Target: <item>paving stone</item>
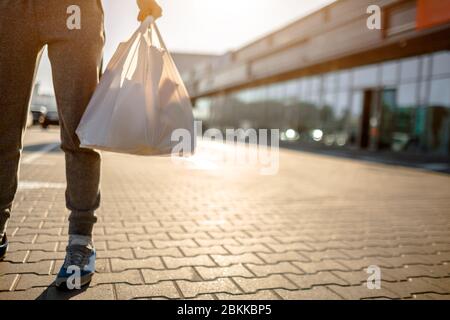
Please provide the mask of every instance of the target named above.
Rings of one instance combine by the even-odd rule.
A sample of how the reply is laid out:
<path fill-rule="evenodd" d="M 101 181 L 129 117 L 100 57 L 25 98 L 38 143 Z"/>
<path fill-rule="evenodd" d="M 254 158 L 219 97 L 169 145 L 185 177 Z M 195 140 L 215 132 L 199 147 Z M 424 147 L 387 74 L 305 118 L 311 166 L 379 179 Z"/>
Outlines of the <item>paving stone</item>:
<path fill-rule="evenodd" d="M 304 273 L 296 267 L 292 263 L 286 262 L 280 262 L 282 263 L 263 265 L 257 265 L 249 264 L 245 265 L 257 276 L 260 277 L 264 277 L 273 274 L 281 274 L 292 273 L 299 274 Z"/>
<path fill-rule="evenodd" d="M 134 252 L 137 258 L 142 259 L 142 258 L 155 257 L 183 257 L 183 253 L 181 252 L 179 248 L 163 248 L 161 249 L 135 249 Z"/>
<path fill-rule="evenodd" d="M 6 291 L 10 290 L 17 280 L 19 276 L 19 275 L 14 274 L 2 275 L 4 274 L 0 275 L 0 291 Z"/>
<path fill-rule="evenodd" d="M 264 245 L 258 244 L 255 244 L 251 245 L 243 245 L 237 246 L 225 245 L 224 247 L 232 254 L 236 255 L 246 253 L 257 253 L 261 252 L 266 253 L 270 253 L 273 251 L 272 250 Z"/>
<path fill-rule="evenodd" d="M 206 280 L 210 280 L 220 278 L 231 277 L 236 276 L 247 277 L 251 277 L 254 275 L 250 271 L 240 264 L 236 265 L 232 265 L 227 267 L 196 267 L 196 269 L 202 278 Z"/>
<path fill-rule="evenodd" d="M 362 285 L 356 286 L 339 286 L 333 285 L 327 286 L 328 288 L 346 300 L 358 300 L 370 298 L 384 298 L 395 299 L 400 297 L 398 295 L 382 287 L 381 289 L 368 289 L 366 284 Z"/>
<path fill-rule="evenodd" d="M 245 245 L 260 244 L 270 244 L 269 246 L 270 248 L 272 244 L 278 244 L 279 242 L 273 238 L 271 237 L 261 237 L 257 238 L 236 238 L 236 240 L 240 243 Z"/>
<path fill-rule="evenodd" d="M 9 252 L 8 250 L 8 254 L 4 257 L 3 261 L 7 262 L 16 263 L 24 263 L 27 258 L 28 258 L 29 254 L 29 252 L 27 251 L 23 251 Z"/>
<path fill-rule="evenodd" d="M 433 266 L 411 265 L 406 265 L 399 268 L 382 268 L 381 273 L 383 280 L 392 281 L 405 281 L 410 278 L 419 277 L 444 277 L 448 276 L 449 272 L 448 267 L 443 269 L 444 266 Z"/>
<path fill-rule="evenodd" d="M 196 248 L 199 246 L 191 239 L 184 239 L 182 240 L 170 240 L 166 241 L 162 240 L 154 240 L 154 244 L 156 248 L 161 248 L 180 247 L 191 247 Z"/>
<path fill-rule="evenodd" d="M 108 273 L 112 272 L 110 263 L 109 259 L 97 258 L 96 261 L 96 273 Z M 56 269 L 55 270 L 56 273 L 59 269 L 59 266 L 61 265 L 55 264 L 55 266 L 58 266 L 58 269 Z"/>
<path fill-rule="evenodd" d="M 323 286 L 322 286 L 304 290 L 290 290 L 276 289 L 275 292 L 285 300 L 339 300 L 343 299 L 340 296 Z"/>
<path fill-rule="evenodd" d="M 312 251 L 313 249 L 305 244 L 300 242 L 296 242 L 292 243 L 274 244 L 268 244 L 268 248 L 269 247 L 275 252 L 280 253 L 288 251 Z"/>
<path fill-rule="evenodd" d="M 297 287 L 290 281 L 281 275 L 271 275 L 271 276 L 259 278 L 245 278 L 235 277 L 233 278 L 236 282 L 243 290 L 245 293 L 249 293 L 256 292 L 263 289 L 275 289 L 279 288 L 290 289 L 297 289 Z"/>
<path fill-rule="evenodd" d="M 389 283 L 383 284 L 387 289 L 396 293 L 400 296 L 407 297 L 413 294 L 424 293 L 428 292 L 445 294 L 450 292 L 450 278 L 437 279 L 425 278 L 411 278 L 407 281 L 405 281 L 394 283 Z"/>
<path fill-rule="evenodd" d="M 273 291 L 267 290 L 263 290 L 253 294 L 247 294 L 239 295 L 241 294 L 236 295 L 226 294 L 222 293 L 216 294 L 219 300 L 279 300 L 279 298 Z"/>
<path fill-rule="evenodd" d="M 33 288 L 28 290 L 8 292 L 0 292 L 0 300 L 73 300 L 113 300 L 114 298 L 113 290 L 111 285 L 103 285 L 101 286 L 85 288 L 84 290 L 78 291 L 61 291 L 54 287 L 45 287 Z"/>
<path fill-rule="evenodd" d="M 180 225 L 181 226 L 171 226 L 151 227 L 144 227 L 146 231 L 147 234 L 137 235 L 138 234 L 132 235 L 130 235 L 130 239 L 131 241 L 140 240 L 145 240 L 149 238 L 150 237 L 151 239 L 151 235 L 160 233 L 164 233 L 168 235 L 169 232 L 186 233 L 185 229 Z"/>
<path fill-rule="evenodd" d="M 106 272 L 100 273 L 95 274 L 91 283 L 92 286 L 103 284 L 114 283 L 125 283 L 134 285 L 143 284 L 143 280 L 138 270 L 125 270 L 127 271 L 107 273 Z"/>
<path fill-rule="evenodd" d="M 271 237 L 276 237 L 283 236 L 284 234 L 282 231 L 278 230 L 265 230 L 263 231 L 248 231 L 248 234 L 250 234 L 252 238 Z M 237 235 L 234 237 L 239 238 L 241 238 Z"/>
<path fill-rule="evenodd" d="M 128 235 L 129 241 L 134 242 L 140 242 L 144 241 L 148 242 L 154 240 L 170 240 L 170 238 L 166 232 L 157 231 L 159 232 L 154 232 L 143 234 L 130 234 Z"/>
<path fill-rule="evenodd" d="M 450 294 L 441 294 L 428 293 L 424 294 L 418 294 L 413 296 L 413 299 L 418 300 L 450 300 Z"/>
<path fill-rule="evenodd" d="M 107 244 L 107 248 L 111 250 L 122 249 L 153 249 L 154 247 L 151 241 L 139 241 L 133 242 L 129 241 L 125 242 L 115 241 L 108 241 Z M 97 249 L 97 241 L 95 245 Z"/>
<path fill-rule="evenodd" d="M 126 227 L 141 227 L 143 226 L 148 227 L 152 227 L 156 228 L 161 226 L 159 222 L 157 221 L 151 221 L 149 220 L 144 222 L 142 221 L 130 221 L 124 220 L 121 224 Z M 116 223 L 112 222 L 115 224 L 118 224 Z M 116 226 L 119 227 L 121 226 Z"/>
<path fill-rule="evenodd" d="M 312 249 L 312 247 L 308 246 L 306 242 L 311 241 L 311 237 L 306 235 L 300 235 L 288 236 L 284 235 L 282 236 L 276 236 L 275 239 L 276 239 L 282 244 L 295 244 L 301 247 L 305 250 L 307 251 Z"/>
<path fill-rule="evenodd" d="M 175 240 L 181 240 L 200 239 L 211 239 L 211 238 L 206 232 L 182 233 L 173 232 L 169 232 L 170 237 Z"/>
<path fill-rule="evenodd" d="M 65 252 L 59 252 L 61 251 L 55 252 L 33 251 L 32 251 L 29 256 L 27 260 L 29 262 L 37 262 L 49 260 L 53 260 L 64 259 L 65 255 Z"/>
<path fill-rule="evenodd" d="M 191 248 L 185 247 L 187 248 L 180 248 L 182 252 L 183 252 L 185 256 L 192 256 L 208 254 L 212 254 L 219 255 L 224 254 L 224 255 L 228 254 L 228 251 L 222 246 L 210 246 L 212 247 L 204 246 L 206 247 Z"/>
<path fill-rule="evenodd" d="M 186 300 L 199 300 L 203 301 L 212 300 L 216 300 L 214 296 L 209 294 L 203 294 L 205 295 L 200 295 L 193 298 L 186 298 Z"/>
<path fill-rule="evenodd" d="M 209 256 L 205 255 L 198 255 L 200 256 L 190 257 L 177 258 L 169 257 L 163 257 L 164 262 L 168 268 L 173 269 L 174 269 L 185 266 L 215 266 L 214 262 Z"/>
<path fill-rule="evenodd" d="M 234 168 L 224 163 L 216 171 L 175 165 L 168 159 L 136 157 L 104 153 L 102 173 L 102 206 L 97 210 L 98 220 L 94 232 L 98 256 L 95 275 L 90 287 L 76 293 L 60 293 L 51 285 L 63 261 L 68 227 L 68 211 L 65 207 L 63 189 L 19 189 L 13 208 L 9 231 L 11 246 L 5 261 L 0 262 L 0 299 L 172 299 L 176 298 L 235 299 L 447 299 L 450 294 L 450 225 L 448 188 L 450 177 L 427 172 L 291 151 L 280 149 L 280 171 L 276 176 L 262 177 L 251 167 Z M 42 154 L 38 161 L 51 162 L 52 166 L 38 166 L 30 162 L 21 166 L 21 180 L 64 183 L 64 156 L 62 152 Z M 29 130 L 33 135 L 25 137 L 25 146 L 50 139 L 58 140 L 58 130 Z M 366 268 L 372 265 L 381 267 L 382 289 L 368 290 Z"/>
<path fill-rule="evenodd" d="M 212 255 L 213 260 L 220 266 L 227 266 L 239 263 L 246 263 L 263 264 L 263 261 L 254 254 L 250 253 L 245 253 L 247 254 L 237 255 Z"/>
<path fill-rule="evenodd" d="M 14 236 L 10 236 L 10 242 L 12 243 L 16 242 L 24 244 L 32 244 L 35 239 L 36 239 L 36 235 L 22 235 L 24 236 L 12 235 Z M 42 234 L 41 236 L 43 236 Z"/>
<path fill-rule="evenodd" d="M 110 260 L 113 272 L 118 272 L 126 270 L 135 269 L 149 268 L 156 269 L 163 269 L 164 267 L 160 258 L 152 257 L 153 258 L 138 259 L 128 260 L 118 259 L 114 258 Z"/>
<path fill-rule="evenodd" d="M 229 238 L 224 238 L 222 239 L 196 239 L 196 242 L 199 243 L 200 246 L 204 246 L 208 247 L 220 245 L 236 245 L 240 244 L 237 241 L 237 240 Z"/>
<path fill-rule="evenodd" d="M 209 232 L 209 233 L 213 239 L 235 238 L 240 238 L 247 237 L 247 234 L 241 231 L 231 231 L 226 232 L 222 231 L 220 232 Z"/>
<path fill-rule="evenodd" d="M 26 274 L 21 274 L 16 287 L 15 290 L 25 290 L 30 289 L 36 287 L 48 287 L 52 285 L 54 285 L 55 276 L 53 275 L 46 275 Z"/>
<path fill-rule="evenodd" d="M 395 265 L 385 259 L 380 258 L 376 257 L 368 257 L 370 258 L 352 259 L 342 259 L 334 260 L 337 262 L 341 264 L 345 267 L 351 270 L 358 270 L 367 269 L 368 267 L 373 265 L 381 267 L 395 267 Z M 403 264 L 400 264 L 399 267 L 403 267 Z"/>
<path fill-rule="evenodd" d="M 152 284 L 157 283 L 161 281 L 172 280 L 180 280 L 199 281 L 201 280 L 198 275 L 192 267 L 183 267 L 178 269 L 170 270 L 155 270 L 145 269 L 141 270 L 146 284 Z"/>
<path fill-rule="evenodd" d="M 19 251 L 37 250 L 41 251 L 52 252 L 56 251 L 57 243 L 37 243 L 31 244 L 27 243 L 23 243 L 11 241 L 9 245 L 8 250 L 9 253 Z"/>
<path fill-rule="evenodd" d="M 344 260 L 348 259 L 352 259 L 351 257 L 340 250 L 330 249 L 331 250 L 319 251 L 302 251 L 301 254 L 305 256 L 308 260 L 309 261 L 315 262 L 319 262 L 325 260 L 338 260 L 342 259 Z"/>
<path fill-rule="evenodd" d="M 272 264 L 281 262 L 302 261 L 309 261 L 309 259 L 298 253 L 297 252 L 289 251 L 290 252 L 280 253 L 258 253 L 258 256 L 263 259 L 266 263 L 270 263 Z"/>
<path fill-rule="evenodd" d="M 191 298 L 201 294 L 222 293 L 226 293 L 237 294 L 242 293 L 229 278 L 222 278 L 216 280 L 210 281 L 196 282 L 180 281 L 176 281 L 184 297 Z"/>
<path fill-rule="evenodd" d="M 147 232 L 143 229 L 145 228 L 141 226 L 142 227 L 124 227 L 116 228 L 110 227 L 106 229 L 106 235 L 110 235 L 121 234 L 125 233 L 130 235 L 131 234 L 144 234 Z"/>
<path fill-rule="evenodd" d="M 297 275 L 287 274 L 286 277 L 296 284 L 300 289 L 308 289 L 318 285 L 325 285 L 334 284 L 343 285 L 347 285 L 346 281 L 339 278 L 331 272 L 324 271 L 314 274 Z"/>
<path fill-rule="evenodd" d="M 30 263 L 29 262 L 25 263 L 12 263 L 4 261 L 0 263 L 0 274 L 14 274 L 33 273 L 43 275 L 49 274 L 52 263 L 51 261 L 45 261 Z"/>
<path fill-rule="evenodd" d="M 290 262 L 299 268 L 305 273 L 309 274 L 313 274 L 322 271 L 333 271 L 337 270 L 344 271 L 349 270 L 349 268 L 344 266 L 336 261 L 332 260 L 323 260 L 325 261 L 313 262 Z"/>
<path fill-rule="evenodd" d="M 27 235 L 37 235 L 35 234 L 42 235 L 57 236 L 61 234 L 62 228 L 50 228 L 44 229 L 34 228 L 20 227 L 16 233 L 14 234 L 18 236 Z"/>

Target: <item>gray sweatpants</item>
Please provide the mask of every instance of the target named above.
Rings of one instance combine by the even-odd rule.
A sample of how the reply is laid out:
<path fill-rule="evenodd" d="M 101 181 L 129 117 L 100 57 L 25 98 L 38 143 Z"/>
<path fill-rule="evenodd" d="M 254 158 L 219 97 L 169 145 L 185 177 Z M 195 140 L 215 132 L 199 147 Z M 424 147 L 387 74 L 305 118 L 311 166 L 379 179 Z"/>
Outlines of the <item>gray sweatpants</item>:
<path fill-rule="evenodd" d="M 11 213 L 12 204 L 18 185 L 18 166 L 22 148 L 22 140 L 35 73 L 43 47 L 47 44 L 52 71 L 61 129 L 61 147 L 65 154 L 67 187 L 66 192 L 66 206 L 71 212 L 69 219 L 69 234 L 77 234 L 90 235 L 96 219 L 94 212 L 98 207 L 100 202 L 99 182 L 100 178 L 100 155 L 94 151 L 80 148 L 75 131 L 99 80 L 99 71 L 104 43 L 103 12 L 100 0 L 0 0 L 0 233 Z M 68 30 L 67 19 L 71 16 L 66 12 L 70 5 L 78 5 L 81 10 L 81 29 Z"/>

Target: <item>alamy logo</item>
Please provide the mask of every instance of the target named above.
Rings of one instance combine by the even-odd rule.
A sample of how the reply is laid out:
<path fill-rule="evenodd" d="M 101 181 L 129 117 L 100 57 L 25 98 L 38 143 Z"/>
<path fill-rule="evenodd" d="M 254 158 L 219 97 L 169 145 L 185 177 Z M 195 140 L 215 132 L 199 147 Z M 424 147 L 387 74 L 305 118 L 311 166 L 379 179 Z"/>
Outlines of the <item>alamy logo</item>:
<path fill-rule="evenodd" d="M 381 8 L 377 5 L 370 5 L 367 9 L 367 14 L 371 14 L 370 15 L 367 20 L 367 28 L 370 30 L 380 30 L 382 26 L 381 12 Z"/>
<path fill-rule="evenodd" d="M 234 129 L 226 129 L 225 134 L 220 130 L 216 128 L 210 128 L 203 133 L 202 121 L 195 121 L 194 134 L 201 143 L 197 147 L 196 155 L 203 159 L 203 162 L 207 162 L 225 166 L 250 166 L 253 168 L 257 168 L 261 175 L 277 175 L 279 168 L 279 147 L 280 133 L 278 129 Z M 194 149 L 194 140 L 189 131 L 184 129 L 177 129 L 172 132 L 171 141 L 177 143 L 172 150 L 172 161 L 177 164 L 180 163 L 179 154 L 190 154 Z M 207 147 L 204 151 L 202 147 L 203 142 L 212 141 L 216 143 L 213 154 Z M 221 145 L 226 147 L 222 149 Z"/>
<path fill-rule="evenodd" d="M 70 290 L 77 289 L 78 291 L 81 287 L 81 272 L 79 267 L 74 265 L 72 265 L 67 268 L 67 273 L 72 275 L 66 280 L 67 288 Z"/>
<path fill-rule="evenodd" d="M 369 276 L 367 280 L 367 288 L 370 290 L 377 290 L 381 289 L 381 270 L 378 266 L 372 265 L 366 269 L 366 273 L 370 275 Z"/>
<path fill-rule="evenodd" d="M 67 8 L 67 13 L 69 16 L 66 21 L 66 25 L 69 30 L 80 30 L 81 28 L 81 10 L 79 6 L 77 5 L 72 5 Z"/>

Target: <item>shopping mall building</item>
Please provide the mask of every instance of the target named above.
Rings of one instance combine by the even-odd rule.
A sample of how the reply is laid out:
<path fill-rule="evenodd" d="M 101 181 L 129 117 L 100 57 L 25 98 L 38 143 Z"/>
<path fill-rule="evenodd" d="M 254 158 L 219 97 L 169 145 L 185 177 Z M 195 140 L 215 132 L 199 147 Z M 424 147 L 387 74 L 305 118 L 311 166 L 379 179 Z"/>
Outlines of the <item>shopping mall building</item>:
<path fill-rule="evenodd" d="M 225 54 L 213 62 L 206 63 L 183 75 L 195 104 L 195 114 L 204 121 L 204 126 L 219 128 L 280 128 L 284 139 L 339 148 L 352 148 L 446 155 L 450 154 L 450 0 L 339 0 L 322 9 L 235 51 Z M 378 5 L 381 10 L 381 29 L 368 28 L 368 18 L 374 17 L 366 11 L 370 5 Z"/>

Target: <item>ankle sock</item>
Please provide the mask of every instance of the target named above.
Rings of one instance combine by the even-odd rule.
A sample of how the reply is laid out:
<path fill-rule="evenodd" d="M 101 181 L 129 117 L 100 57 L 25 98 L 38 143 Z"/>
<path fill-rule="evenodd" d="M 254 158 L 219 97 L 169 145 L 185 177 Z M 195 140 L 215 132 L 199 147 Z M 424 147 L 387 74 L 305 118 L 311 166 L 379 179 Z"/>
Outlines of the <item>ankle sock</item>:
<path fill-rule="evenodd" d="M 4 226 L 0 226 L 0 243 L 1 245 L 4 236 L 6 232 L 6 222 Z"/>
<path fill-rule="evenodd" d="M 69 234 L 69 246 L 72 245 L 78 245 L 85 246 L 90 248 L 94 248 L 93 240 L 92 236 L 80 235 L 75 234 L 71 234 L 70 236 Z"/>
<path fill-rule="evenodd" d="M 1 211 L 0 214 L 0 244 L 2 240 L 6 231 L 7 226 L 9 217 L 10 217 L 10 213 L 7 211 Z"/>

